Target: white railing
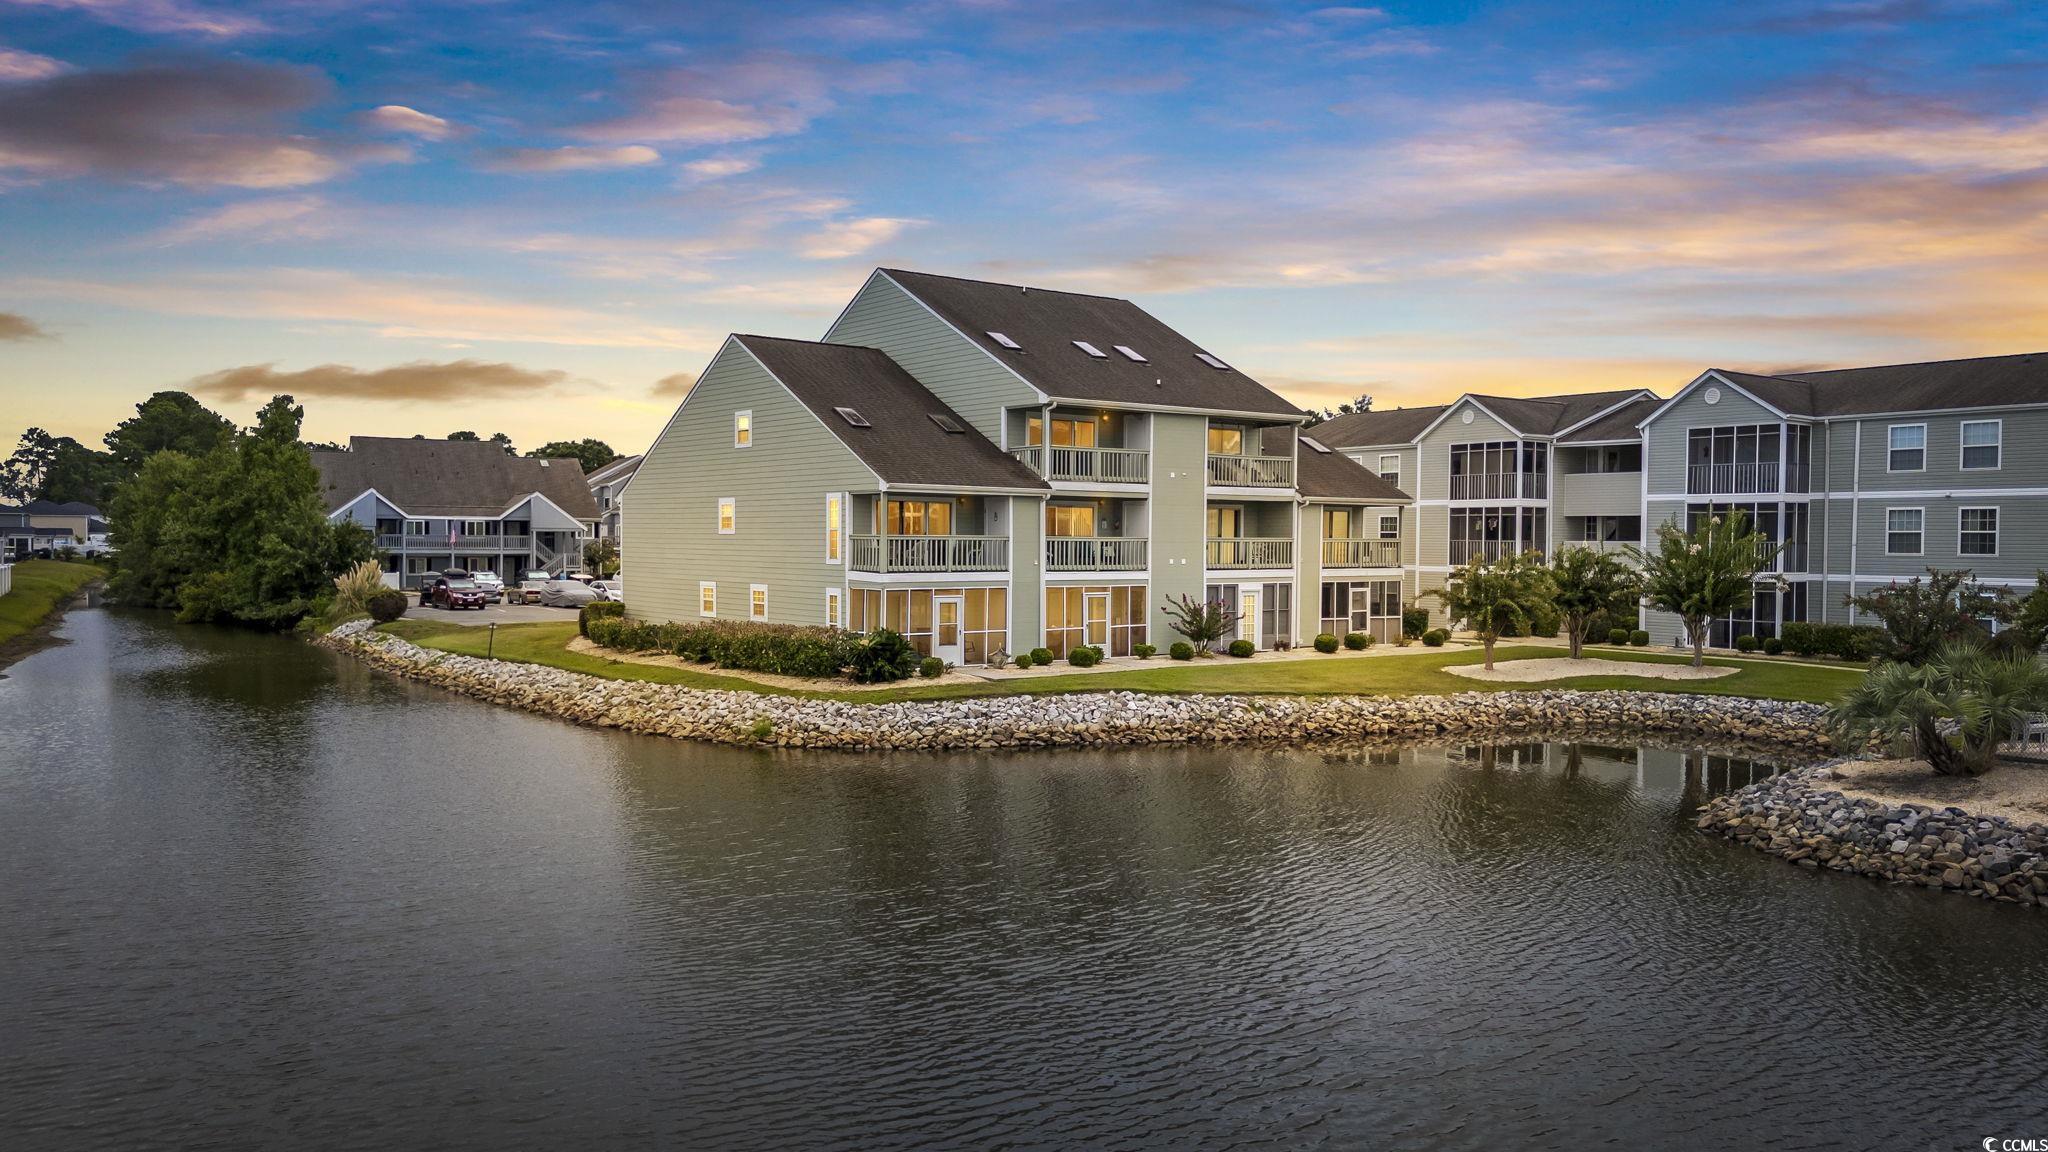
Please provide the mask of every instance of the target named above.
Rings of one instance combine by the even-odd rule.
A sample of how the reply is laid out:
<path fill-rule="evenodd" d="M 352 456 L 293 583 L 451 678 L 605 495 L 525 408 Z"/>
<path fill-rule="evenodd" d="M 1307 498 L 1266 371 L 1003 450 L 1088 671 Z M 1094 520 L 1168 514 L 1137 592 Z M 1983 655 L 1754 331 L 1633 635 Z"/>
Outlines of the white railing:
<path fill-rule="evenodd" d="M 412 535 L 380 534 L 375 537 L 375 546 L 386 551 L 400 551 L 441 553 L 458 552 L 472 553 L 491 552 L 527 552 L 532 542 L 532 536 L 505 535 L 501 536 L 458 536 L 452 546 L 445 535 Z"/>
<path fill-rule="evenodd" d="M 1464 565 L 1476 558 L 1489 562 L 1497 561 L 1504 556 L 1518 553 L 1522 549 L 1516 541 L 1488 540 L 1479 541 L 1454 539 L 1449 542 L 1449 562 L 1453 565 Z"/>
<path fill-rule="evenodd" d="M 1001 536 L 856 536 L 850 538 L 851 549 L 850 560 L 854 570 L 874 572 L 964 572 L 1007 571 L 1009 564 L 1009 539 Z"/>
<path fill-rule="evenodd" d="M 1327 567 L 1359 568 L 1364 567 L 1397 567 L 1399 563 L 1399 541 L 1379 538 L 1360 538 L 1356 539 L 1327 539 L 1322 544 L 1322 566 Z"/>
<path fill-rule="evenodd" d="M 1288 457 L 1220 455 L 1208 455 L 1208 480 L 1211 485 L 1233 487 L 1292 487 L 1294 482 L 1294 460 Z"/>
<path fill-rule="evenodd" d="M 1687 466 L 1687 494 L 1728 493 L 1768 493 L 1778 491 L 1779 465 L 1775 462 L 1757 462 L 1753 463 L 1723 463 Z"/>
<path fill-rule="evenodd" d="M 1148 541 L 1143 538 L 1081 538 L 1053 537 L 1046 540 L 1046 567 L 1048 571 L 1125 571 L 1146 569 L 1148 562 Z"/>
<path fill-rule="evenodd" d="M 1501 472 L 1497 473 L 1469 473 L 1450 476 L 1449 498 L 1455 500 L 1495 500 L 1516 498 L 1520 489 L 1520 472 Z"/>
<path fill-rule="evenodd" d="M 1135 449 L 1053 446 L 1031 446 L 1012 450 L 1012 455 L 1041 476 L 1050 480 L 1113 483 L 1146 483 L 1149 478 L 1149 451 Z"/>
<path fill-rule="evenodd" d="M 1290 568 L 1293 564 L 1293 540 L 1282 538 L 1221 537 L 1207 540 L 1207 567 L 1211 569 L 1253 569 Z"/>

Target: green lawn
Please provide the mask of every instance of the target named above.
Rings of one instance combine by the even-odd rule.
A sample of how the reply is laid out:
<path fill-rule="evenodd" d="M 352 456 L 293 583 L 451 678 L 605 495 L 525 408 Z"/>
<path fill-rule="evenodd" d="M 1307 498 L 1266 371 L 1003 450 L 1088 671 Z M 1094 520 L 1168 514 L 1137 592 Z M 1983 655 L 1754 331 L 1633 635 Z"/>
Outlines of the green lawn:
<path fill-rule="evenodd" d="M 102 569 L 92 564 L 54 560 L 27 560 L 13 565 L 12 591 L 0 599 L 0 645 L 8 644 L 38 626 L 61 604 L 67 601 L 88 583 L 105 575 Z"/>
<path fill-rule="evenodd" d="M 1476 648 L 1381 657 L 1273 660 L 1220 658 L 1178 663 L 1161 656 L 1132 671 L 1063 675 L 993 684 L 906 686 L 875 692 L 816 691 L 793 695 L 881 702 L 1009 694 L 1120 690 L 1172 693 L 1419 695 L 1540 688 L 1633 689 L 1829 702 L 1856 682 L 1862 669 L 1787 661 L 1709 658 L 1710 664 L 1740 668 L 1736 674 L 1710 681 L 1682 682 L 1623 676 L 1591 676 L 1531 685 L 1477 683 L 1442 671 L 1445 666 L 1480 663 L 1484 657 Z M 603 677 L 764 692 L 776 691 L 752 681 L 713 673 L 621 662 L 566 650 L 577 626 L 567 621 L 499 626 L 492 654 L 499 658 L 548 665 Z M 485 655 L 488 629 L 424 620 L 401 620 L 383 628 L 423 646 L 469 655 Z M 1630 662 L 1683 663 L 1686 657 L 1592 645 L 1587 655 Z M 1497 660 L 1560 656 L 1560 648 L 1504 645 L 1497 650 Z"/>

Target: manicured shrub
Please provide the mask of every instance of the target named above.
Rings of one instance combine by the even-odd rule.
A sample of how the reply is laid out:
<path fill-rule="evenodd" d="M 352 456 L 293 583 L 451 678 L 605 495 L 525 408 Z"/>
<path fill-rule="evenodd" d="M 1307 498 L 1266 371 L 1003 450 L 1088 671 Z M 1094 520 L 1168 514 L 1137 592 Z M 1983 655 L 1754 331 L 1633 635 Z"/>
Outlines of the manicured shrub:
<path fill-rule="evenodd" d="M 1529 634 L 1534 637 L 1547 638 L 1556 638 L 1560 633 L 1562 626 L 1562 615 L 1555 609 L 1546 604 L 1540 604 L 1530 614 Z"/>
<path fill-rule="evenodd" d="M 921 660 L 918 667 L 918 675 L 923 678 L 936 678 L 942 676 L 947 668 L 943 659 L 932 655 Z"/>
<path fill-rule="evenodd" d="M 1195 655 L 1195 650 L 1191 644 L 1183 641 L 1176 641 L 1169 647 L 1169 654 L 1171 659 L 1181 661 L 1191 661 Z"/>
<path fill-rule="evenodd" d="M 1646 647 L 1650 641 L 1650 634 L 1645 630 L 1638 629 L 1630 632 L 1628 637 L 1629 645 L 1637 647 Z"/>
<path fill-rule="evenodd" d="M 861 683 L 888 682 L 907 678 L 918 665 L 919 657 L 915 648 L 900 634 L 888 629 L 880 629 L 855 638 L 848 662 L 848 667 L 853 679 Z"/>
<path fill-rule="evenodd" d="M 1077 646 L 1070 650 L 1067 658 L 1070 665 L 1077 668 L 1087 668 L 1092 667 L 1098 663 L 1099 659 L 1096 649 L 1088 646 Z"/>
<path fill-rule="evenodd" d="M 1821 648 L 1816 624 L 1806 622 L 1786 622 L 1782 628 L 1782 640 L 1784 648 L 1796 655 L 1809 657 L 1820 654 Z"/>
<path fill-rule="evenodd" d="M 1346 634 L 1343 638 L 1343 645 L 1347 650 L 1361 651 L 1371 647 L 1374 642 L 1374 637 L 1367 633 L 1353 631 Z"/>
<path fill-rule="evenodd" d="M 1015 666 L 1021 670 L 1027 670 L 1033 666 L 1034 662 L 1032 656 L 1028 653 L 1020 653 L 1015 660 Z"/>
<path fill-rule="evenodd" d="M 387 623 L 398 619 L 406 613 L 409 599 L 401 592 L 388 589 L 371 595 L 366 602 L 366 609 L 372 619 L 380 623 Z"/>
<path fill-rule="evenodd" d="M 1623 627 L 1610 628 L 1607 634 L 1607 640 L 1611 645 L 1620 646 L 1628 644 L 1631 638 L 1631 630 Z"/>
<path fill-rule="evenodd" d="M 1148 643 L 1133 644 L 1133 655 L 1139 659 L 1147 659 L 1156 654 L 1158 648 Z"/>
<path fill-rule="evenodd" d="M 1316 651 L 1327 654 L 1334 653 L 1338 650 L 1339 640 L 1335 635 L 1328 633 L 1320 633 L 1314 638 L 1313 645 Z"/>
<path fill-rule="evenodd" d="M 1742 634 L 1734 638 L 1734 647 L 1739 651 L 1745 653 L 1752 653 L 1759 647 L 1758 638 L 1751 634 Z"/>
<path fill-rule="evenodd" d="M 1402 630 L 1404 635 L 1413 638 L 1420 638 L 1429 628 L 1429 614 L 1427 609 L 1419 608 L 1410 608 L 1402 611 Z"/>
<path fill-rule="evenodd" d="M 1421 640 L 1424 645 L 1430 647 L 1442 647 L 1448 639 L 1448 633 L 1441 629 L 1430 629 L 1422 634 Z"/>
<path fill-rule="evenodd" d="M 1762 649 L 1765 654 L 1775 656 L 1781 654 L 1784 650 L 1784 643 L 1779 637 L 1767 637 L 1762 644 Z"/>
<path fill-rule="evenodd" d="M 590 635 L 590 622 L 596 618 L 612 618 L 623 617 L 625 605 L 621 602 L 615 601 L 595 601 L 581 606 L 579 612 L 579 633 L 588 639 Z"/>
<path fill-rule="evenodd" d="M 1255 645 L 1248 639 L 1237 639 L 1230 643 L 1227 650 L 1232 657 L 1241 658 L 1249 658 L 1253 656 L 1256 650 Z"/>
<path fill-rule="evenodd" d="M 1055 657 L 1051 649 L 1040 647 L 1032 650 L 1030 654 L 1033 664 L 1043 666 L 1051 664 Z"/>

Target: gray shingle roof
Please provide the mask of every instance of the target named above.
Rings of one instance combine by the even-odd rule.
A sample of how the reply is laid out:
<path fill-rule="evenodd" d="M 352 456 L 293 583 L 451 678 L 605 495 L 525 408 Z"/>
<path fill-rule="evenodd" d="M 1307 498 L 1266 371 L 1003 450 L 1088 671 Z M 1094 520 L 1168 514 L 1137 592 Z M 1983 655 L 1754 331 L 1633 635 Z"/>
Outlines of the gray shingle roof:
<path fill-rule="evenodd" d="M 1002 284 L 894 269 L 882 272 L 1042 392 L 1059 399 L 1300 417 L 1300 408 L 1232 367 L 1216 369 L 1196 356 L 1207 351 L 1126 299 Z M 1004 347 L 987 334 L 1000 330 L 1022 347 L 1015 350 Z M 1122 344 L 1145 356 L 1145 362 L 1135 362 L 1116 350 Z M 1105 354 L 1096 358 L 1074 345 L 1084 340 Z"/>
<path fill-rule="evenodd" d="M 1792 415 L 1841 416 L 2024 404 L 2048 403 L 2048 352 L 1768 375 L 1713 369 L 1766 402 Z"/>
<path fill-rule="evenodd" d="M 498 443 L 482 442 L 351 436 L 348 451 L 315 451 L 310 456 L 320 474 L 327 508 L 332 512 L 372 488 L 413 517 L 495 517 L 537 492 L 576 519 L 595 520 L 600 515 L 579 465 L 572 458 L 549 461 L 508 455 Z"/>
<path fill-rule="evenodd" d="M 1341 415 L 1309 428 L 1309 434 L 1328 446 L 1338 448 L 1382 446 L 1408 443 L 1447 409 L 1449 405 L 1432 405 L 1371 411 Z"/>
<path fill-rule="evenodd" d="M 1297 487 L 1301 495 L 1312 499 L 1357 501 L 1372 504 L 1405 504 L 1410 502 L 1410 497 L 1369 469 L 1336 451 L 1318 452 L 1310 444 L 1299 445 Z"/>
<path fill-rule="evenodd" d="M 1648 396 L 1628 403 L 1616 410 L 1559 438 L 1559 443 L 1595 443 L 1638 439 L 1640 435 L 1637 425 L 1665 402 L 1660 397 Z"/>
<path fill-rule="evenodd" d="M 1640 393 L 1639 389 L 1538 397 L 1510 397 L 1476 394 L 1471 397 L 1518 431 L 1528 435 L 1554 435 Z"/>
<path fill-rule="evenodd" d="M 586 484 L 592 488 L 626 479 L 635 474 L 644 457 L 640 455 L 633 455 L 619 458 L 588 474 L 585 478 Z"/>
<path fill-rule="evenodd" d="M 886 354 L 874 348 L 738 334 L 736 338 L 878 476 L 891 485 L 924 485 L 1046 490 L 1050 485 L 967 423 Z M 835 410 L 841 406 L 855 409 L 870 426 L 854 427 Z M 962 430 L 949 433 L 931 418 L 945 416 Z"/>

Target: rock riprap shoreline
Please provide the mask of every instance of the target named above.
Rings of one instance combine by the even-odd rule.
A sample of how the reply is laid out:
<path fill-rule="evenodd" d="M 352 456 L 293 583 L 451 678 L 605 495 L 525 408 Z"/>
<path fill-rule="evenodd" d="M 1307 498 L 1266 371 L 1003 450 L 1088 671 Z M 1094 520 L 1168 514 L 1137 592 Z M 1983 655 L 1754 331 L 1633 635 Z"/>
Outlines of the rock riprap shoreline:
<path fill-rule="evenodd" d="M 2048 907 L 2048 826 L 1973 815 L 1959 808 L 1887 803 L 1879 799 L 1850 797 L 1833 787 L 1838 777 L 1828 765 L 1790 771 L 1713 799 L 1703 808 L 1698 827 L 1809 868 L 1848 872 L 1896 883 L 1957 892 L 1984 899 Z"/>
<path fill-rule="evenodd" d="M 1591 735 L 1628 740 L 1657 735 L 1744 744 L 1805 754 L 1826 753 L 1825 708 L 1804 703 L 1684 694 L 1560 690 L 1405 697 L 1324 696 L 1164 695 L 1114 691 L 887 703 L 838 701 L 608 679 L 543 666 L 463 656 L 420 647 L 359 622 L 342 625 L 320 641 L 389 673 L 491 702 L 586 725 L 725 744 L 824 749 L 975 749 L 1245 742 L 1304 743 L 1387 737 L 1481 736 L 1488 739 Z"/>

